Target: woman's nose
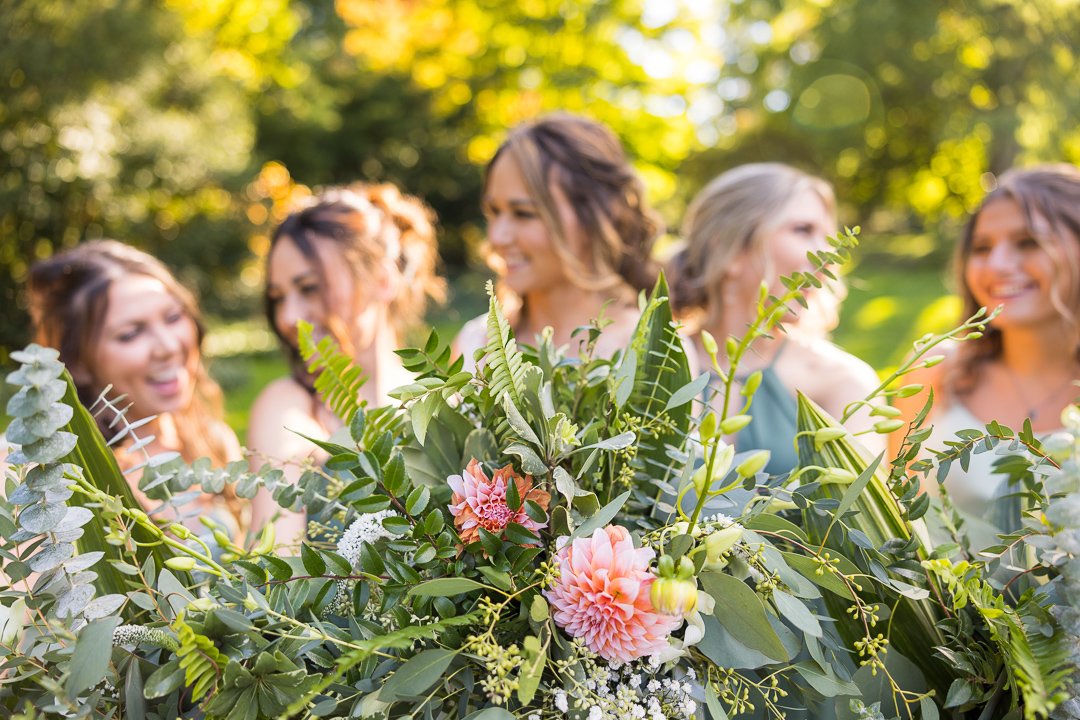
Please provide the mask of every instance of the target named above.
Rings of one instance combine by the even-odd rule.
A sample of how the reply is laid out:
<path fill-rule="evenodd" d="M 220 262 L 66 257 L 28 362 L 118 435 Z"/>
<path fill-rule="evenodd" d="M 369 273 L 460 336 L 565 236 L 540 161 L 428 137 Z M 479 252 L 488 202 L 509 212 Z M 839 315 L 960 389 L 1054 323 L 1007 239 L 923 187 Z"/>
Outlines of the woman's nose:
<path fill-rule="evenodd" d="M 513 230 L 512 225 L 508 218 L 504 216 L 497 216 L 488 221 L 488 239 L 491 245 L 496 246 L 504 246 L 512 242 L 513 238 Z"/>
<path fill-rule="evenodd" d="M 999 242 L 991 248 L 987 258 L 987 263 L 990 268 L 999 271 L 1007 271 L 1015 269 L 1018 263 L 1015 253 L 1010 243 L 1006 242 Z"/>
<path fill-rule="evenodd" d="M 164 324 L 159 326 L 153 331 L 154 345 L 153 351 L 160 357 L 168 357 L 181 351 L 184 345 L 183 341 L 173 326 Z"/>
<path fill-rule="evenodd" d="M 285 336 L 291 339 L 295 339 L 297 331 L 297 323 L 301 320 L 307 320 L 302 308 L 300 300 L 293 292 L 282 298 L 278 307 L 277 316 L 279 328 Z"/>

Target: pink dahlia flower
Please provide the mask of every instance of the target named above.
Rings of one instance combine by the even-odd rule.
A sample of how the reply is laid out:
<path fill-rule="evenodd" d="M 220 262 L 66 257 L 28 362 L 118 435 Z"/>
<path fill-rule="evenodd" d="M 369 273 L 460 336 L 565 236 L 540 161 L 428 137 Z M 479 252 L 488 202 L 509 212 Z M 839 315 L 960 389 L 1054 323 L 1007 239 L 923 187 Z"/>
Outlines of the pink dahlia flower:
<path fill-rule="evenodd" d="M 525 501 L 530 499 L 546 511 L 550 502 L 550 495 L 544 490 L 534 487 L 531 476 L 522 477 L 513 471 L 511 464 L 495 471 L 491 480 L 486 476 L 479 462 L 472 459 L 463 474 L 450 476 L 447 481 L 454 493 L 449 507 L 462 542 L 467 545 L 479 539 L 480 527 L 500 537 L 508 523 L 514 522 L 534 532 L 547 526 L 547 522 L 537 522 L 528 516 L 525 510 Z M 509 482 L 515 482 L 522 504 L 516 511 L 507 504 L 506 492 Z"/>
<path fill-rule="evenodd" d="M 667 648 L 669 634 L 680 626 L 682 618 L 663 614 L 656 610 L 650 601 L 650 588 L 655 578 L 649 567 L 655 553 L 650 549 L 636 549 L 627 530 L 618 525 L 596 530 L 590 538 L 580 538 L 562 547 L 556 555 L 560 570 L 559 580 L 544 594 L 555 609 L 553 620 L 571 636 L 583 639 L 589 649 L 611 662 L 625 663 L 641 657 L 655 654 Z"/>

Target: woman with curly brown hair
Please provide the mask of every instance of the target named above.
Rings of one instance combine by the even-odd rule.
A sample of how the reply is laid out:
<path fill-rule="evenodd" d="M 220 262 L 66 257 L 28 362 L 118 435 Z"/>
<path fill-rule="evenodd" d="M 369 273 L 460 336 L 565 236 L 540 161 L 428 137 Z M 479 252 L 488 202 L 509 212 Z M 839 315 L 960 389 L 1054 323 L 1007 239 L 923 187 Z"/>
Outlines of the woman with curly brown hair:
<path fill-rule="evenodd" d="M 586 118 L 560 113 L 522 124 L 511 131 L 486 168 L 482 206 L 486 220 L 490 264 L 498 274 L 509 319 L 518 338 L 529 343 L 546 327 L 552 327 L 555 346 L 569 345 L 569 353 L 576 356 L 581 348 L 570 338 L 574 330 L 603 315 L 610 322 L 601 335 L 595 351 L 604 357 L 626 346 L 638 319 L 637 291 L 651 288 L 657 276 L 649 255 L 654 240 L 664 226 L 647 205 L 643 183 L 632 168 L 618 139 L 604 126 Z M 468 322 L 456 340 L 456 347 L 471 365 L 475 351 L 486 344 L 485 317 Z"/>
<path fill-rule="evenodd" d="M 255 467 L 267 459 L 279 465 L 293 483 L 302 474 L 297 462 L 309 458 L 318 463 L 325 459 L 301 434 L 325 440 L 343 424 L 317 395 L 298 350 L 297 323 L 302 320 L 312 324 L 316 339 L 330 335 L 367 375 L 360 399 L 374 405 L 385 405 L 390 390 L 412 380 L 394 352 L 404 331 L 421 320 L 428 298 L 442 299 L 446 283 L 436 274 L 437 250 L 433 213 L 418 199 L 402 194 L 394 185 L 359 185 L 328 189 L 313 197 L 306 206 L 292 213 L 274 232 L 267 261 L 267 283 L 264 297 L 267 317 L 291 364 L 292 373 L 270 383 L 260 394 L 251 411 L 248 439 Z M 253 528 L 257 530 L 276 513 L 278 541 L 293 545 L 304 536 L 306 521 L 303 514 L 282 512 L 264 490 L 255 501 Z"/>

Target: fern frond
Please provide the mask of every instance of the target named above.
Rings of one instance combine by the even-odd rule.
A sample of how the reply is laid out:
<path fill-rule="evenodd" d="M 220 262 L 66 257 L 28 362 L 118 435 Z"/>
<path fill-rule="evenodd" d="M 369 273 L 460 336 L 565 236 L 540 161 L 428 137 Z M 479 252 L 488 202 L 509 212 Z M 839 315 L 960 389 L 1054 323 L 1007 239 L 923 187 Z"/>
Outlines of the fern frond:
<path fill-rule="evenodd" d="M 229 658 L 221 653 L 209 638 L 195 632 L 193 628 L 184 621 L 183 613 L 179 613 L 172 623 L 172 629 L 176 632 L 180 647 L 176 652 L 180 667 L 185 670 L 185 686 L 192 688 L 192 699 L 197 701 L 215 688 Z"/>
<path fill-rule="evenodd" d="M 367 379 L 361 368 L 353 364 L 352 358 L 345 354 L 331 337 L 324 337 L 316 344 L 312 335 L 312 325 L 301 320 L 298 324 L 299 352 L 308 364 L 308 371 L 313 374 L 318 373 L 315 379 L 314 387 L 328 407 L 347 424 L 363 402 L 359 399 L 359 390 Z"/>
<path fill-rule="evenodd" d="M 485 347 L 485 365 L 491 375 L 491 397 L 500 398 L 504 392 L 508 393 L 515 404 L 521 408 L 526 391 L 524 375 L 528 366 L 517 346 L 512 329 L 503 312 L 501 305 L 495 295 L 492 282 L 488 281 L 486 288 L 490 299 L 487 323 L 487 343 Z"/>

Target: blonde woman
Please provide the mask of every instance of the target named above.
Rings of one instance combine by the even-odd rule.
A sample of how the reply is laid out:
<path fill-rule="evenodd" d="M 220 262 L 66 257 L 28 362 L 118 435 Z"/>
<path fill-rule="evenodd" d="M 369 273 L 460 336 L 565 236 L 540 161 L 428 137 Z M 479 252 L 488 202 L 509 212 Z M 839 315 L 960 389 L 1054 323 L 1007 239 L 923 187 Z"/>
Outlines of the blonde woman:
<path fill-rule="evenodd" d="M 389 391 L 412 380 L 393 351 L 400 346 L 401 333 L 421 320 L 429 297 L 442 299 L 446 283 L 436 274 L 437 248 L 433 214 L 423 203 L 388 184 L 329 189 L 313 198 L 307 206 L 291 214 L 274 233 L 267 261 L 265 306 L 268 322 L 278 337 L 292 368 L 291 375 L 274 380 L 261 393 L 252 408 L 248 436 L 253 468 L 268 459 L 280 466 L 290 481 L 297 482 L 305 459 L 320 463 L 326 458 L 300 434 L 324 440 L 341 427 L 343 422 L 318 398 L 298 349 L 297 324 L 301 319 L 313 325 L 315 337 L 332 336 L 368 377 L 360 398 L 375 406 L 387 404 Z M 268 493 L 262 492 L 255 499 L 253 526 L 256 531 L 275 516 L 278 542 L 294 546 L 305 536 L 306 515 L 281 511 Z"/>
<path fill-rule="evenodd" d="M 980 307 L 1003 307 L 982 338 L 957 344 L 940 365 L 912 374 L 908 380 L 934 389 L 935 404 L 928 420 L 935 430 L 923 446 L 940 450 L 961 429 L 979 429 L 993 419 L 1018 430 L 1029 419 L 1036 434 L 1045 435 L 1061 427 L 1060 412 L 1080 395 L 1076 384 L 1080 377 L 1080 168 L 1059 163 L 1006 172 L 969 221 L 955 255 L 956 282 L 967 318 Z M 999 515 L 1005 476 L 993 472 L 994 453 L 973 454 L 966 472 L 955 462 L 943 483 L 956 507 L 967 514 L 992 520 Z M 925 393 L 896 402 L 909 418 L 925 401 Z M 936 495 L 938 486 L 932 477 L 926 489 Z M 895 446 L 903 439 L 896 435 Z"/>
<path fill-rule="evenodd" d="M 760 285 L 764 281 L 775 296 L 784 292 L 780 277 L 814 270 L 807 253 L 828 249 L 826 238 L 836 232 L 834 193 L 826 182 L 783 164 L 764 163 L 739 166 L 712 180 L 691 202 L 682 229 L 685 247 L 674 257 L 670 273 L 674 309 L 693 335 L 693 346 L 700 367 L 711 366 L 700 340 L 702 329 L 721 341 L 728 336 L 742 336 L 754 318 Z M 839 297 L 828 287 L 808 293 L 809 309 L 787 316 L 771 338 L 758 339 L 738 369 L 740 379 L 759 369 L 764 375 L 752 407 L 753 422 L 735 438 L 738 450 L 770 449 L 769 473 L 789 472 L 798 461 L 794 447 L 797 390 L 802 392 L 838 418 L 849 403 L 863 398 L 877 386 L 877 376 L 867 364 L 827 341 L 826 334 L 835 324 Z M 853 428 L 862 429 L 869 425 L 864 418 L 854 419 Z"/>
<path fill-rule="evenodd" d="M 546 327 L 552 327 L 556 346 L 568 346 L 570 355 L 577 355 L 581 348 L 571 337 L 573 331 L 602 315 L 610 322 L 597 344 L 597 355 L 608 356 L 627 345 L 638 318 L 636 297 L 639 290 L 651 288 L 656 276 L 649 257 L 652 244 L 663 226 L 646 203 L 644 185 L 634 172 L 617 138 L 605 126 L 577 115 L 555 114 L 515 127 L 487 166 L 482 204 L 487 226 L 490 265 L 497 271 L 510 318 L 517 338 L 530 343 Z M 471 366 L 475 351 L 486 343 L 484 316 L 467 323 L 455 342 Z"/>
<path fill-rule="evenodd" d="M 202 361 L 201 348 L 204 332 L 195 298 L 183 287 L 160 261 L 141 251 L 115 240 L 89 241 L 34 264 L 29 273 L 28 290 L 35 342 L 58 350 L 75 383 L 81 402 L 89 408 L 108 385 L 112 396 L 124 395 L 131 406 L 125 417 L 130 423 L 153 416 L 155 420 L 139 429 L 140 434 L 156 438 L 145 449 L 153 455 L 177 451 L 187 463 L 204 456 L 220 467 L 242 456 L 235 433 L 224 422 L 221 390 L 208 374 Z M 243 507 L 222 497 L 205 496 L 198 501 L 234 532 L 239 530 Z M 121 466 L 132 467 L 139 459 L 123 451 L 130 439 L 115 448 Z M 110 417 L 99 417 L 99 427 L 108 439 L 119 430 L 109 426 Z M 131 480 L 136 496 L 148 507 L 151 503 L 137 488 L 136 479 Z M 192 526 L 205 531 L 204 526 L 192 521 Z"/>

